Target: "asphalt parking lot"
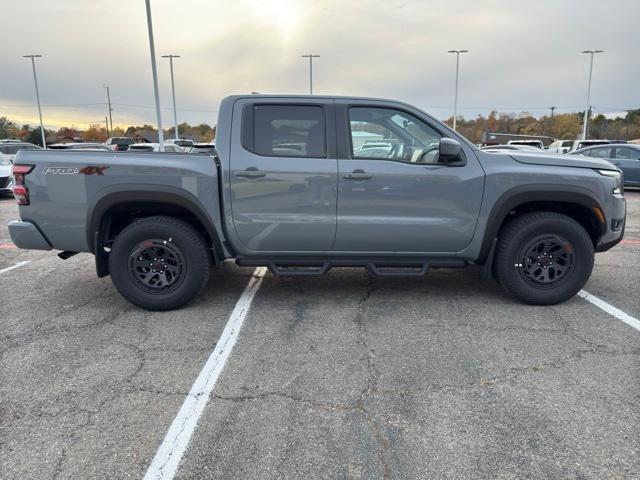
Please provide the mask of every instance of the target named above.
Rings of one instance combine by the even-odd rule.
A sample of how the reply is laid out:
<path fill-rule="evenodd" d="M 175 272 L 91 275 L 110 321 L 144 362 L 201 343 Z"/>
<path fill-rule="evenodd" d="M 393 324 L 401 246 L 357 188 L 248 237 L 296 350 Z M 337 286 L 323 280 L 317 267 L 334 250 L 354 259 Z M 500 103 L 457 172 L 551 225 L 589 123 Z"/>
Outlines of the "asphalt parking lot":
<path fill-rule="evenodd" d="M 336 269 L 324 277 L 286 279 L 266 274 L 248 313 L 236 343 L 199 422 L 174 478 L 293 479 L 320 478 L 371 479 L 430 478 L 517 479 L 528 478 L 619 479 L 640 478 L 640 332 L 579 296 L 557 307 L 524 306 L 507 297 L 493 281 L 482 280 L 478 268 L 433 271 L 423 278 L 375 278 L 358 269 Z M 216 270 L 204 295 L 192 305 L 175 312 L 151 313 L 133 307 L 118 295 L 109 278 L 96 279 L 92 256 L 82 254 L 63 262 L 52 252 L 20 251 L 12 247 L 5 224 L 18 216 L 14 200 L 3 197 L 0 206 L 0 479 L 142 478 L 198 374 L 211 353 L 254 270 L 228 265 Z M 585 290 L 636 318 L 640 317 L 640 192 L 627 192 L 628 218 L 625 240 L 611 251 L 597 255 L 595 271 Z"/>

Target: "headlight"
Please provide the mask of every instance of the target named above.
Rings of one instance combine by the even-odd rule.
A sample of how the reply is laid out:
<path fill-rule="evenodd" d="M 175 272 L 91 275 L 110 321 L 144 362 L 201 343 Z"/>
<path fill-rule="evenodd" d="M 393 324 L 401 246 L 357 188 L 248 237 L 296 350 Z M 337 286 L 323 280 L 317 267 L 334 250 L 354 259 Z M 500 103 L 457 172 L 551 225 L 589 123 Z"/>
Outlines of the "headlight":
<path fill-rule="evenodd" d="M 610 170 L 596 170 L 599 174 L 615 179 L 616 185 L 612 192 L 614 194 L 623 194 L 623 175 L 621 171 L 617 170 L 618 171 Z"/>

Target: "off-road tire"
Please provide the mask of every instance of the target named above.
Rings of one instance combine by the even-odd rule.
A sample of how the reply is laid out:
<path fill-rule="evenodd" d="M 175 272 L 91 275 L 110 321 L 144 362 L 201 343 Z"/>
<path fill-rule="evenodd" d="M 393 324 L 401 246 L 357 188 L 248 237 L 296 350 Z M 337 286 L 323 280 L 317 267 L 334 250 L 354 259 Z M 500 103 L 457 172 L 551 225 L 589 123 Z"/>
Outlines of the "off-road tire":
<path fill-rule="evenodd" d="M 171 310 L 181 307 L 196 298 L 207 284 L 211 261 L 210 251 L 203 237 L 195 228 L 185 221 L 167 216 L 154 216 L 137 220 L 122 230 L 114 240 L 109 256 L 109 269 L 113 283 L 122 296 L 132 303 L 144 309 L 155 311 Z M 155 251 L 158 261 L 154 262 Z"/>
<path fill-rule="evenodd" d="M 524 214 L 512 220 L 502 228 L 498 238 L 493 270 L 497 280 L 507 292 L 524 302 L 535 305 L 551 305 L 560 303 L 574 296 L 586 283 L 592 272 L 594 260 L 594 243 L 585 228 L 571 217 L 555 212 L 541 211 Z M 545 266 L 549 269 L 555 268 L 559 270 L 561 261 L 560 256 L 564 256 L 565 265 L 561 276 L 556 269 L 555 279 L 549 279 L 552 273 L 542 272 Z M 554 257 L 545 251 L 544 245 L 552 245 L 556 240 L 556 251 L 561 254 Z M 546 238 L 552 239 L 546 244 Z"/>

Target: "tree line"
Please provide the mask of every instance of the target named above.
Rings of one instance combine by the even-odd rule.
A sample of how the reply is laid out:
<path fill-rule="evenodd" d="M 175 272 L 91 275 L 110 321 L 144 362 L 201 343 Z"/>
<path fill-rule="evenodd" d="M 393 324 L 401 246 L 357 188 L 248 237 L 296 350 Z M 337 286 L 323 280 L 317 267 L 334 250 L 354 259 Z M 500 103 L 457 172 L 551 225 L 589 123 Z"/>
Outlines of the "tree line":
<path fill-rule="evenodd" d="M 45 128 L 45 136 L 48 144 L 64 139 L 74 139 L 85 142 L 103 142 L 109 137 L 116 137 L 123 136 L 135 138 L 144 138 L 150 141 L 157 141 L 157 129 L 151 125 L 145 124 L 136 126 L 120 127 L 114 127 L 112 131 L 107 132 L 106 126 L 95 124 L 84 130 L 72 127 L 62 127 L 56 130 Z M 0 117 L 0 139 L 7 138 L 13 138 L 39 145 L 42 145 L 40 126 L 25 124 L 20 126 L 6 117 Z M 209 142 L 215 138 L 215 127 L 205 124 L 201 124 L 193 126 L 185 122 L 178 125 L 178 131 L 180 138 L 188 138 L 198 142 Z M 165 138 L 173 138 L 175 128 L 163 129 Z"/>
<path fill-rule="evenodd" d="M 553 137 L 559 139 L 576 139 L 581 134 L 583 113 L 564 113 L 551 116 L 547 115 L 537 118 L 526 112 L 518 113 L 500 113 L 493 111 L 487 116 L 479 115 L 473 119 L 466 119 L 460 116 L 457 121 L 457 131 L 474 143 L 481 143 L 483 132 L 494 132 Z M 125 136 L 146 138 L 154 141 L 157 137 L 157 128 L 147 124 L 125 128 L 116 127 L 108 134 L 105 126 L 96 124 L 84 130 L 68 127 L 63 127 L 57 130 L 46 129 L 45 134 L 48 142 L 64 138 L 74 138 L 88 142 L 103 142 L 110 136 Z M 640 139 L 640 109 L 626 111 L 626 115 L 607 119 L 602 113 L 592 118 L 589 123 L 589 138 L 599 138 L 613 140 L 625 140 Z M 0 117 L 0 138 L 15 138 L 32 143 L 41 144 L 40 127 L 26 124 L 21 126 L 5 117 Z M 208 142 L 215 138 L 215 127 L 203 123 L 193 126 L 185 122 L 178 126 L 179 137 L 201 142 Z M 174 138 L 174 127 L 163 130 L 165 138 Z M 444 121 L 451 127 L 453 121 L 453 116 Z"/>
<path fill-rule="evenodd" d="M 493 110 L 488 116 L 479 115 L 474 119 L 467 120 L 459 116 L 457 122 L 457 131 L 474 143 L 481 143 L 483 132 L 493 132 L 551 137 L 569 140 L 578 138 L 582 131 L 582 125 L 584 112 L 566 113 L 552 115 L 547 115 L 537 118 L 526 112 L 518 114 L 499 113 Z M 640 139 L 640 109 L 626 111 L 626 115 L 613 118 L 606 118 L 602 113 L 590 119 L 588 137 L 596 139 L 625 140 Z M 453 124 L 453 116 L 444 121 L 450 126 Z"/>

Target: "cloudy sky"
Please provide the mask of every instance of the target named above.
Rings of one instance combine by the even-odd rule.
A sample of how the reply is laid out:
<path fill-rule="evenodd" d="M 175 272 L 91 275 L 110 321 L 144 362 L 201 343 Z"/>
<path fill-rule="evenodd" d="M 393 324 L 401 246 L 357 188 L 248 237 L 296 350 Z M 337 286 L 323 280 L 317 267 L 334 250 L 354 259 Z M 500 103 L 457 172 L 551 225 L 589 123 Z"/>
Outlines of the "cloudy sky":
<path fill-rule="evenodd" d="M 314 93 L 384 97 L 404 100 L 443 118 L 452 114 L 455 58 L 447 49 L 469 49 L 461 58 L 459 112 L 467 117 L 492 110 L 544 114 L 554 104 L 557 112 L 582 110 L 585 100 L 589 57 L 579 54 L 584 49 L 601 49 L 606 52 L 596 57 L 593 76 L 592 103 L 596 112 L 615 112 L 640 106 L 640 0 L 180 0 L 152 0 L 164 125 L 172 122 L 168 60 L 159 58 L 160 54 L 181 54 L 175 65 L 179 121 L 215 123 L 219 99 L 231 93 L 306 93 L 308 88 L 308 63 L 299 55 L 309 52 L 322 56 L 314 61 Z M 21 55 L 38 52 L 44 56 L 37 64 L 45 124 L 51 127 L 74 124 L 80 128 L 105 119 L 105 83 L 110 85 L 116 125 L 155 123 L 144 0 L 0 0 L 0 114 L 19 122 L 37 123 L 31 65 Z"/>

